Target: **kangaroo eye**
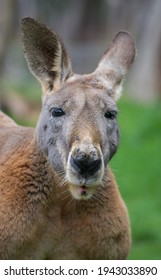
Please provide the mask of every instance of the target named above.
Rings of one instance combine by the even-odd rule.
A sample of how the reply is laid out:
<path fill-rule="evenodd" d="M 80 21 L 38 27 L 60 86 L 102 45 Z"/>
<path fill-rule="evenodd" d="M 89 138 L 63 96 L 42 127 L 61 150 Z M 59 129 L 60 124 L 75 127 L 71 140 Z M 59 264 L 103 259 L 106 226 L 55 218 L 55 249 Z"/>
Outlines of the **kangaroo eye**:
<path fill-rule="evenodd" d="M 113 119 L 117 117 L 117 112 L 115 111 L 107 111 L 104 116 L 108 119 Z"/>
<path fill-rule="evenodd" d="M 54 117 L 59 117 L 65 115 L 65 112 L 60 108 L 52 108 L 51 111 L 51 115 Z"/>

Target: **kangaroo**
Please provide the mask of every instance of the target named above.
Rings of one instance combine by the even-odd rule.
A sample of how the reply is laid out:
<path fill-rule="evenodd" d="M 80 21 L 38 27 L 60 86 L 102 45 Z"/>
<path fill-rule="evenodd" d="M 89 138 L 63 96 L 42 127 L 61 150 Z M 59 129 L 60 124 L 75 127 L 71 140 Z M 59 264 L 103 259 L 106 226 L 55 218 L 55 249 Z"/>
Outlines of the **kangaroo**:
<path fill-rule="evenodd" d="M 116 152 L 119 144 L 119 130 L 117 122 L 118 111 L 116 103 L 121 93 L 122 82 L 135 57 L 135 43 L 133 38 L 127 31 L 121 31 L 117 33 L 108 49 L 104 53 L 95 71 L 90 74 L 79 75 L 73 73 L 70 59 L 62 41 L 58 34 L 47 27 L 31 18 L 22 18 L 21 29 L 21 35 L 24 52 L 30 71 L 40 82 L 42 86 L 42 110 L 36 128 L 23 127 L 18 125 L 4 114 L 0 112 L 0 248 L 0 259 L 123 259 L 127 258 L 131 243 L 131 232 L 127 209 L 121 197 L 113 174 L 107 164 Z"/>

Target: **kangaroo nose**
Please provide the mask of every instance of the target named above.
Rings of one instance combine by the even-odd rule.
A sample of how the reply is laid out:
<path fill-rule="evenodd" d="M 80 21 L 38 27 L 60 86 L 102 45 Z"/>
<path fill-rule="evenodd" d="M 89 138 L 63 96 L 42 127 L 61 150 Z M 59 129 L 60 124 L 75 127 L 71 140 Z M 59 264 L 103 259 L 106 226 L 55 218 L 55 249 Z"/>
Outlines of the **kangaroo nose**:
<path fill-rule="evenodd" d="M 77 171 L 79 172 L 83 175 L 88 174 L 88 175 L 92 175 L 98 171 L 100 169 L 101 165 L 101 158 L 95 159 L 88 158 L 85 156 L 79 156 L 75 157 L 71 156 L 70 162 L 72 167 Z"/>

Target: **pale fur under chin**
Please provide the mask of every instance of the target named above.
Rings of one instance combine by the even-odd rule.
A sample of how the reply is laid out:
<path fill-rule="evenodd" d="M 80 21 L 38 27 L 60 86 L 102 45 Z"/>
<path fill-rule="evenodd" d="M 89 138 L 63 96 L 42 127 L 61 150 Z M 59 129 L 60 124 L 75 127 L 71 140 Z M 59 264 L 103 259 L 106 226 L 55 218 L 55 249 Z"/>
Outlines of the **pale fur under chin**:
<path fill-rule="evenodd" d="M 93 195 L 96 189 L 96 187 L 88 187 L 87 191 L 86 189 L 86 194 L 82 195 L 81 192 L 81 187 L 79 187 L 75 185 L 69 184 L 69 189 L 73 198 L 73 199 L 80 200 L 87 200 L 91 199 L 91 198 Z"/>

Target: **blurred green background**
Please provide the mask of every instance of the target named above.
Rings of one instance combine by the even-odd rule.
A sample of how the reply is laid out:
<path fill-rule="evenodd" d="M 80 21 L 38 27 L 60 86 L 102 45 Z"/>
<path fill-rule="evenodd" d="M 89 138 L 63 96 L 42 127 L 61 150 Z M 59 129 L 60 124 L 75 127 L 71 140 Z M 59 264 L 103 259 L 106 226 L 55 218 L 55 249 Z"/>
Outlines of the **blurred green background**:
<path fill-rule="evenodd" d="M 90 72 L 94 70 L 103 52 L 107 47 L 109 42 L 116 32 L 122 29 L 130 31 L 136 39 L 138 53 L 135 64 L 127 77 L 122 99 L 118 102 L 119 114 L 118 120 L 120 125 L 121 135 L 120 147 L 110 164 L 115 175 L 122 195 L 128 207 L 132 230 L 132 246 L 129 259 L 161 259 L 161 132 L 161 30 L 160 19 L 161 1 L 140 0 L 84 0 L 80 1 L 76 0 L 63 1 L 49 0 L 8 0 L 4 1 L 0 0 L 0 108 L 15 119 L 19 124 L 35 126 L 41 107 L 41 89 L 37 81 L 32 77 L 27 68 L 19 38 L 19 23 L 22 17 L 29 16 L 36 18 L 54 28 L 62 37 L 71 57 L 74 71 L 78 73 Z"/>

